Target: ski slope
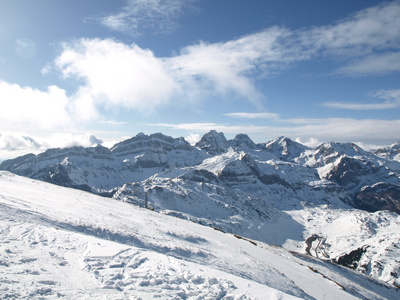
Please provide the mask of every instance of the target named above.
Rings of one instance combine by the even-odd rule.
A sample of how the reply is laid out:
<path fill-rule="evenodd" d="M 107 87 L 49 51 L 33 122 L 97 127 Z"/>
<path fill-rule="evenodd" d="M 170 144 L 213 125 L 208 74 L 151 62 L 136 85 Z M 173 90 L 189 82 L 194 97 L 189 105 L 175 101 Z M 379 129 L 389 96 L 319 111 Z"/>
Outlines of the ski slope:
<path fill-rule="evenodd" d="M 390 286 L 347 269 L 310 257 L 287 251 L 282 248 L 248 240 L 207 227 L 111 199 L 22 177 L 6 172 L 0 172 L 0 298 L 19 299 L 156 299 L 284 299 L 400 299 L 400 292 Z"/>

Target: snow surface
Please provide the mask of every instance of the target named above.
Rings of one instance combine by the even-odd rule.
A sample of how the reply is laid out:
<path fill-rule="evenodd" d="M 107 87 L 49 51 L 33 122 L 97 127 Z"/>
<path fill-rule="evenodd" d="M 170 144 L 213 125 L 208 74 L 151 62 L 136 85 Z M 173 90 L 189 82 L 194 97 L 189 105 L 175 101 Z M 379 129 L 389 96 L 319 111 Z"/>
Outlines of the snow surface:
<path fill-rule="evenodd" d="M 259 242 L 255 242 L 190 222 L 119 201 L 22 177 L 6 172 L 0 172 L 0 297 L 11 299 L 52 299 L 56 298 L 77 299 L 231 299 L 400 299 L 400 292 L 390 286 L 336 265 Z"/>
<path fill-rule="evenodd" d="M 213 227 L 257 241 L 281 246 L 287 249 L 329 260 L 340 260 L 356 251 L 363 252 L 357 261 L 345 263 L 358 271 L 395 286 L 400 286 L 400 226 L 399 215 L 382 210 L 390 210 L 400 213 L 400 162 L 393 160 L 390 155 L 398 152 L 398 145 L 375 153 L 367 152 L 352 143 L 325 143 L 314 149 L 308 148 L 287 138 L 281 137 L 265 144 L 255 144 L 245 135 L 238 135 L 232 140 L 226 140 L 223 134 L 211 130 L 194 148 L 182 138 L 172 138 L 159 133 L 148 135 L 142 134 L 117 144 L 110 149 L 100 146 L 90 148 L 76 147 L 65 149 L 51 149 L 39 155 L 28 155 L 0 163 L 1 169 L 32 178 L 93 192 L 143 207 L 146 196 L 156 212 Z M 369 213 L 355 208 L 381 212 Z"/>

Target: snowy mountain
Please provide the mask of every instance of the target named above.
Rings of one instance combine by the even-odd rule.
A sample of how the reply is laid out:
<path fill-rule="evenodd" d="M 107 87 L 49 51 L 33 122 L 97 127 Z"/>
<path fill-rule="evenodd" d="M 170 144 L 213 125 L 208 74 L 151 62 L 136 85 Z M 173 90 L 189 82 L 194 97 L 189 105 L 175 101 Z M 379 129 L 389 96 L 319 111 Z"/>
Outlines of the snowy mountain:
<path fill-rule="evenodd" d="M 327 179 L 335 183 L 344 188 L 352 199 L 352 206 L 369 211 L 388 210 L 400 213 L 400 164 L 396 161 L 379 157 L 371 153 L 365 151 L 357 145 L 350 143 L 326 143 L 319 146 L 314 150 L 306 151 L 299 156 L 295 161 L 317 169 L 321 178 Z"/>
<path fill-rule="evenodd" d="M 296 158 L 298 157 L 307 150 L 311 149 L 307 147 L 288 138 L 284 137 L 279 137 L 273 141 L 267 142 L 265 146 L 268 151 L 273 153 L 282 160 L 287 161 L 292 161 Z"/>
<path fill-rule="evenodd" d="M 399 299 L 399 290 L 346 268 L 308 256 L 227 233 L 119 201 L 22 177 L 6 172 L 0 172 L 0 238 L 0 297 L 6 299 L 52 299 L 56 298 L 77 299 L 302 299 Z"/>
<path fill-rule="evenodd" d="M 81 147 L 76 147 L 57 149 L 50 149 L 38 155 L 31 154 L 14 159 L 5 161 L 0 165 L 0 170 L 7 170 L 20 175 L 49 182 L 68 187 L 72 187 L 97 193 L 112 193 L 112 189 L 122 185 L 127 182 L 134 182 L 143 180 L 157 173 L 170 168 L 183 167 L 187 165 L 198 164 L 205 158 L 206 154 L 193 147 L 182 138 L 176 139 L 160 134 L 153 134 L 149 136 L 139 133 L 137 136 L 117 144 L 110 149 L 100 146 L 87 148 Z"/>
<path fill-rule="evenodd" d="M 264 243 L 278 245 L 290 250 L 336 262 L 396 286 L 400 286 L 400 264 L 396 259 L 400 256 L 399 231 L 400 193 L 400 162 L 368 152 L 351 143 L 326 143 L 312 149 L 283 137 L 278 138 L 265 144 L 255 144 L 247 135 L 239 134 L 232 140 L 227 140 L 222 132 L 210 131 L 193 147 L 182 138 L 172 138 L 159 133 L 150 135 L 139 134 L 108 149 L 104 147 L 52 149 L 38 155 L 28 155 L 3 162 L 0 168 L 24 176 L 108 196 L 138 206 L 145 206 L 146 201 L 156 212 L 216 228 L 224 232 L 235 234 Z"/>
<path fill-rule="evenodd" d="M 374 153 L 375 154 L 381 157 L 395 160 L 400 161 L 400 142 L 398 142 L 391 145 L 390 146 L 375 150 Z"/>

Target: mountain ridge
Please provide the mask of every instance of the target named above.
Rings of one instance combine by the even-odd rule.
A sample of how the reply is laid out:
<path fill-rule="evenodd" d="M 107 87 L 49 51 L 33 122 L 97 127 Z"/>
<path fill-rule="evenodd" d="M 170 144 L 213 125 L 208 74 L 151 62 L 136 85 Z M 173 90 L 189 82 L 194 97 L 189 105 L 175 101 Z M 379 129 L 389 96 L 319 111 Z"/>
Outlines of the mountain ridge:
<path fill-rule="evenodd" d="M 172 138 L 159 133 L 148 135 L 141 133 L 108 149 L 102 146 L 88 148 L 78 147 L 63 149 L 51 149 L 39 155 L 28 155 L 0 163 L 0 168 L 24 176 L 108 196 L 121 201 L 143 207 L 146 196 L 154 211 L 177 217 L 271 244 L 279 245 L 291 250 L 311 254 L 340 262 L 347 261 L 344 257 L 368 244 L 356 263 L 349 263 L 349 267 L 399 286 L 400 265 L 392 262 L 393 253 L 400 253 L 397 244 L 398 234 L 385 232 L 398 223 L 400 208 L 400 162 L 366 151 L 352 143 L 325 143 L 313 149 L 283 137 L 261 144 L 256 144 L 246 135 L 240 134 L 228 141 L 222 133 L 210 131 L 193 147 L 182 138 Z M 351 242 L 346 237 L 347 232 L 342 232 L 332 224 L 345 224 L 350 220 L 349 230 L 355 232 L 355 236 Z M 307 244 L 311 236 L 319 236 Z M 292 228 L 288 233 L 282 228 Z M 386 244 L 378 241 L 388 239 Z M 381 220 L 389 220 L 387 225 Z M 384 210 L 393 210 L 394 214 Z"/>

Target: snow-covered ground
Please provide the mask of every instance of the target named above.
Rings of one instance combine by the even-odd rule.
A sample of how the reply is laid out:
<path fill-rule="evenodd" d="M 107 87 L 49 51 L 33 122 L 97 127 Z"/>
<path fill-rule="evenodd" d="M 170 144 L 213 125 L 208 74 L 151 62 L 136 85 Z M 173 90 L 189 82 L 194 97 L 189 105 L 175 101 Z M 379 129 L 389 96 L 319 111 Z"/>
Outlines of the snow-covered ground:
<path fill-rule="evenodd" d="M 254 242 L 187 221 L 162 214 L 119 201 L 18 176 L 5 172 L 0 172 L 0 298 L 11 299 L 52 299 L 56 298 L 75 299 L 293 299 L 400 299 L 400 292 L 390 286 L 347 269 L 310 257 L 258 242 Z"/>

